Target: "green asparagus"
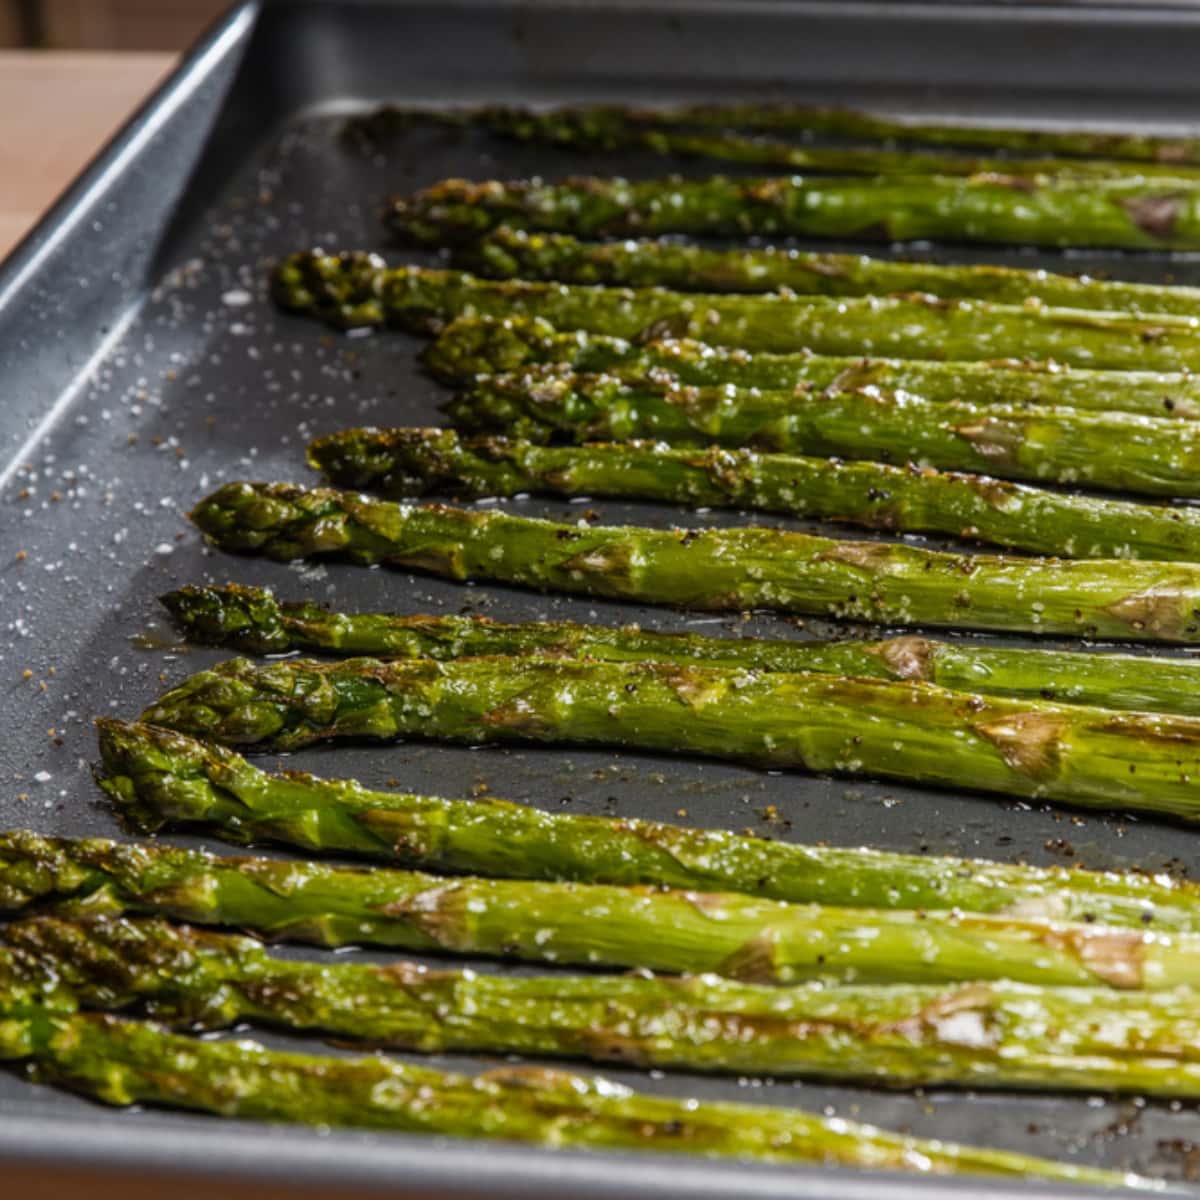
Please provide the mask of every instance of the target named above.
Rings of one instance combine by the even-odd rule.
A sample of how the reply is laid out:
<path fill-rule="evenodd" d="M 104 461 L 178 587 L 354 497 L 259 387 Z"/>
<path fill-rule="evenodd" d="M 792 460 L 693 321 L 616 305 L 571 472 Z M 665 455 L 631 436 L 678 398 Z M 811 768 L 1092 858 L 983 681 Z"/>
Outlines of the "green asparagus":
<path fill-rule="evenodd" d="M 875 146 L 839 146 L 803 144 L 725 129 L 655 125 L 613 112 L 608 120 L 598 122 L 590 112 L 561 110 L 548 113 L 494 106 L 470 109 L 404 110 L 385 108 L 350 118 L 343 128 L 344 139 L 364 152 L 375 156 L 395 137 L 419 123 L 475 127 L 522 141 L 554 145 L 573 150 L 647 149 L 654 153 L 849 175 L 1010 175 L 1073 178 L 1132 178 L 1159 177 L 1193 180 L 1200 176 L 1195 167 L 1176 163 L 1039 156 L 1032 158 L 970 155 Z"/>
<path fill-rule="evenodd" d="M 661 1097 L 636 1092 L 607 1079 L 530 1067 L 505 1067 L 474 1076 L 447 1073 L 382 1057 L 338 1058 L 274 1051 L 247 1040 L 218 1042 L 189 1038 L 148 1024 L 104 1014 L 59 1014 L 11 1007 L 0 993 L 0 1058 L 31 1060 L 35 1079 L 64 1086 L 110 1105 L 149 1104 L 269 1122 L 515 1141 L 559 1148 L 651 1150 L 782 1163 L 804 1163 L 901 1170 L 929 1174 L 988 1174 L 1155 1191 L 1162 1185 L 1141 1176 L 892 1133 L 839 1118 L 820 1117 L 792 1109 Z"/>
<path fill-rule="evenodd" d="M 310 601 L 282 602 L 267 590 L 234 584 L 223 587 L 188 586 L 162 596 L 162 601 L 190 638 L 252 654 L 318 651 L 349 655 L 450 659 L 473 656 L 542 654 L 620 662 L 654 661 L 765 671 L 814 672 L 849 676 L 931 682 L 952 690 L 1093 705 L 1105 708 L 1200 716 L 1200 665 L 1191 659 L 988 646 L 974 641 L 940 642 L 910 635 L 883 641 L 800 641 L 660 633 L 629 624 L 618 628 L 562 622 L 499 623 L 479 616 L 398 616 L 387 613 L 336 613 Z"/>
<path fill-rule="evenodd" d="M 1081 179 L 1164 179 L 1194 183 L 1200 176 L 1196 166 L 1174 162 L 1157 162 L 1099 158 L 983 156 L 976 154 L 934 152 L 876 146 L 841 146 L 806 144 L 729 130 L 628 126 L 624 132 L 597 139 L 576 124 L 573 128 L 564 123 L 531 122 L 527 119 L 506 123 L 494 117 L 486 122 L 490 129 L 525 141 L 547 143 L 574 150 L 632 148 L 649 150 L 661 155 L 698 158 L 824 174 L 885 177 L 958 176 L 1060 180 Z"/>
<path fill-rule="evenodd" d="M 1032 301 L 1065 308 L 1189 315 L 1200 313 L 1200 288 L 1101 280 L 993 265 L 954 265 L 881 259 L 846 253 L 823 253 L 770 247 L 723 249 L 654 240 L 585 242 L 568 235 L 501 228 L 459 251 L 461 266 L 491 278 L 560 281 L 575 284 L 660 286 L 682 291 L 757 293 L 784 289 L 798 293 L 846 296 L 928 293 L 944 298 L 975 299 L 1016 306 Z"/>
<path fill-rule="evenodd" d="M 1006 483 L 993 478 L 869 462 L 758 453 L 748 450 L 668 448 L 650 441 L 568 447 L 540 445 L 498 436 L 462 438 L 452 430 L 358 428 L 327 435 L 309 443 L 308 461 L 333 483 L 403 498 L 438 492 L 481 497 L 507 497 L 525 493 L 650 499 L 701 506 L 729 507 L 840 521 L 880 530 L 940 533 L 1038 553 L 1070 557 L 1200 561 L 1200 510 L 1150 506 Z"/>
<path fill-rule="evenodd" d="M 1200 138 L 1182 135 L 1168 136 L 1116 130 L 1073 130 L 985 125 L 958 125 L 887 116 L 839 107 L 754 102 L 737 104 L 686 105 L 669 108 L 599 105 L 575 105 L 550 110 L 497 106 L 426 110 L 385 106 L 349 119 L 343 128 L 347 140 L 374 149 L 382 139 L 424 120 L 463 126 L 476 125 L 525 139 L 617 149 L 623 147 L 632 133 L 718 132 L 746 131 L 817 135 L 868 142 L 997 150 L 1006 155 L 1020 153 L 1167 165 L 1200 164 Z"/>
<path fill-rule="evenodd" d="M 955 400 L 978 405 L 1019 408 L 1031 405 L 1128 412 L 1186 420 L 1200 417 L 1200 380 L 1185 373 L 1092 370 L 1013 360 L 954 362 L 821 356 L 807 353 L 783 354 L 754 353 L 685 339 L 664 339 L 640 342 L 580 331 L 561 332 L 541 319 L 458 319 L 453 321 L 423 353 L 425 365 L 444 382 L 461 383 L 481 374 L 507 373 L 531 366 L 558 364 L 586 373 L 614 372 L 631 379 L 666 378 L 685 385 L 760 388 L 769 390 L 905 392 L 938 402 Z"/>
<path fill-rule="evenodd" d="M 703 1071 L 862 1080 L 894 1086 L 950 1085 L 1128 1092 L 1165 1097 L 1200 1098 L 1200 1030 L 1192 992 L 1122 993 L 1090 988 L 1045 989 L 1003 982 L 937 987 L 915 985 L 771 986 L 738 983 L 711 976 L 685 978 L 607 975 L 512 977 L 394 963 L 385 966 L 287 961 L 271 956 L 253 939 L 172 926 L 160 921 L 32 919 L 7 926 L 4 939 L 65 982 L 83 1006 L 111 1011 L 133 1006 L 176 1027 L 213 1030 L 251 1021 L 421 1052 L 468 1051 L 566 1057 Z"/>
<path fill-rule="evenodd" d="M 794 175 L 757 178 L 684 179 L 677 176 L 637 181 L 581 176 L 561 183 L 446 180 L 420 192 L 390 200 L 385 218 L 392 233 L 423 245 L 466 241 L 502 225 L 573 234 L 653 236 L 661 234 L 798 236 L 871 239 L 892 242 L 929 239 L 1026 245 L 1185 250 L 1200 247 L 1200 187 L 1191 179 L 1052 179 L 1014 175 L 958 177 L 932 175 L 852 177 Z"/>
<path fill-rule="evenodd" d="M 904 394 L 881 395 L 868 388 L 817 393 L 720 387 L 695 388 L 660 379 L 629 380 L 613 375 L 579 375 L 557 366 L 529 368 L 518 374 L 480 377 L 467 385 L 445 409 L 456 425 L 469 432 L 498 432 L 541 443 L 555 437 L 580 442 L 646 438 L 686 447 L 718 446 L 810 455 L 825 455 L 976 472 L 1031 482 L 1077 483 L 1152 496 L 1200 497 L 1200 424 L 1120 412 L 1104 413 L 1055 408 L 1025 410 L 926 400 Z"/>
<path fill-rule="evenodd" d="M 1100 156 L 1140 162 L 1177 163 L 1200 162 L 1200 139 L 1184 135 L 1167 136 L 1116 130 L 1069 130 L 988 125 L 960 125 L 882 116 L 843 108 L 800 105 L 751 103 L 728 105 L 692 105 L 669 109 L 634 109 L 598 106 L 561 110 L 574 126 L 583 118 L 595 129 L 633 124 L 643 127 L 737 128 L 826 134 L 840 137 L 965 147 L 985 147 L 1006 151 L 1088 157 Z"/>
<path fill-rule="evenodd" d="M 189 515 L 198 528 L 218 547 L 288 561 L 334 554 L 363 565 L 377 563 L 422 570 L 458 580 L 480 579 L 557 591 L 717 611 L 764 608 L 892 624 L 988 629 L 1170 642 L 1200 642 L 1200 565 L 1109 560 L 1028 559 L 941 553 L 901 543 L 843 541 L 768 527 L 678 530 L 557 523 L 490 510 L 466 510 L 443 505 L 404 505 L 331 489 L 305 489 L 289 484 L 230 482 L 205 499 Z"/>
<path fill-rule="evenodd" d="M 805 673 L 754 672 L 653 662 L 619 663 L 504 657 L 452 661 L 349 659 L 334 663 L 296 659 L 267 665 L 236 658 L 190 677 L 147 708 L 142 720 L 227 744 L 286 750 L 329 739 L 435 738 L 449 741 L 590 744 L 664 753 L 708 756 L 774 767 L 857 774 L 961 788 L 964 779 L 976 790 L 1032 797 L 1109 810 L 1141 810 L 1200 820 L 1200 719 L 975 695 L 923 684 Z"/>
<path fill-rule="evenodd" d="M 684 335 L 751 351 L 809 351 L 834 355 L 887 354 L 902 358 L 983 360 L 1006 356 L 1048 358 L 1078 366 L 1169 371 L 1200 363 L 1200 320 L 1171 314 L 1136 315 L 986 304 L 978 301 L 942 301 L 928 296 L 879 298 L 756 296 L 673 292 L 661 289 L 621 289 L 520 281 L 487 281 L 459 272 L 412 267 L 390 269 L 374 254 L 327 255 L 311 252 L 292 256 L 275 273 L 276 300 L 289 309 L 311 313 L 342 327 L 377 325 L 392 321 L 418 331 L 437 332 L 447 321 L 463 315 L 542 317 L 559 326 L 624 337 Z"/>
<path fill-rule="evenodd" d="M 351 780 L 328 780 L 294 772 L 268 775 L 228 748 L 147 724 L 99 721 L 104 771 L 102 785 L 124 818 L 142 833 L 168 828 L 198 828 L 238 844 L 265 839 L 308 851 L 344 853 L 425 869 L 491 876 L 738 892 L 789 902 L 858 907 L 966 911 L 1200 933 L 1200 892 L 1195 884 L 1168 876 L 1116 871 L 1096 872 L 769 841 L 713 829 L 692 829 L 629 818 L 617 819 L 545 812 L 490 797 L 467 801 L 369 790 Z"/>
<path fill-rule="evenodd" d="M 743 895 L 568 883 L 436 876 L 382 868 L 356 868 L 276 859 L 214 857 L 203 852 L 91 839 L 46 838 L 23 830 L 0 834 L 0 908 L 12 911 L 49 902 L 64 916 L 157 915 L 199 924 L 231 926 L 274 938 L 329 946 L 361 945 L 485 955 L 529 962 L 637 967 L 673 973 L 711 972 L 751 982 L 786 983 L 815 978 L 876 982 L 957 982 L 999 979 L 1056 986 L 1092 986 L 1159 991 L 1200 984 L 1200 934 L 1065 923 L 1031 916 L 792 905 Z"/>

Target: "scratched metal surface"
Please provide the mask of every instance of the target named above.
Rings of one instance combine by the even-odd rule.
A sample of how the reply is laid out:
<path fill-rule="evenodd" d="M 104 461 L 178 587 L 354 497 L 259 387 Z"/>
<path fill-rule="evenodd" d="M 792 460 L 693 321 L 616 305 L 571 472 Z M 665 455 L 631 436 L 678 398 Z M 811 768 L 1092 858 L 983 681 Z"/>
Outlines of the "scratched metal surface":
<path fill-rule="evenodd" d="M 575 158 L 479 136 L 419 129 L 367 156 L 339 143 L 340 114 L 367 99 L 676 99 L 753 94 L 751 67 L 734 53 L 726 86 L 719 77 L 721 13 L 611 11 L 609 25 L 568 23 L 560 10 L 525 9 L 521 22 L 483 5 L 460 27 L 476 76 L 453 54 L 439 77 L 435 50 L 451 16 L 418 6 L 275 5 L 261 24 L 230 99 L 217 114 L 254 16 L 248 9 L 219 36 L 180 96 L 155 108 L 168 130 L 131 149 L 98 197 L 75 197 L 9 271 L 0 290 L 0 361 L 13 398 L 0 415 L 4 471 L 0 496 L 0 825 L 55 833 L 121 835 L 90 779 L 95 714 L 134 715 L 164 687 L 223 655 L 178 645 L 155 597 L 185 582 L 240 580 L 349 609 L 481 613 L 502 619 L 555 618 L 800 637 L 829 635 L 830 626 L 755 616 L 749 623 L 336 565 L 280 566 L 209 551 L 183 519 L 188 506 L 227 478 L 314 481 L 302 463 L 305 439 L 352 423 L 435 423 L 446 393 L 419 371 L 419 339 L 396 333 L 347 338 L 274 310 L 265 292 L 268 266 L 287 251 L 310 245 L 383 248 L 394 261 L 437 261 L 387 247 L 376 214 L 382 196 L 452 176 L 552 176 L 582 169 L 652 176 L 668 165 L 649 156 Z M 456 796 L 485 784 L 496 794 L 567 812 L 636 815 L 766 832 L 784 838 L 1050 862 L 1177 869 L 1196 869 L 1196 834 L 1153 820 L 1076 813 L 959 793 L 602 750 L 462 748 L 408 744 L 304 751 L 291 762 L 321 772 Z M 904 1130 L 1182 1178 L 1192 1173 L 1200 1129 L 1194 1106 L 1062 1095 L 893 1093 L 851 1087 L 612 1071 L 606 1073 L 657 1092 L 800 1105 Z M 1121 78 L 1106 101 L 1070 59 L 1063 88 L 1046 82 L 1057 25 L 1030 41 L 1033 83 L 995 78 L 990 62 L 938 84 L 879 49 L 879 79 L 843 70 L 849 21 L 816 4 L 746 8 L 762 47 L 783 13 L 814 71 L 828 42 L 824 97 L 928 113 L 1132 121 L 1175 127 L 1189 115 L 1188 93 Z M 0 1073 L 0 1123 L 69 1138 L 71 1128 L 107 1131 L 133 1162 L 152 1145 L 194 1154 L 213 1121 L 150 1113 L 115 1113 Z M 1108 270 L 1115 276 L 1200 283 L 1200 265 L 1188 257 L 1053 254 L 938 248 L 937 258 Z M 320 1169 L 361 1170 L 368 1144 L 383 1175 L 406 1164 L 432 1188 L 451 1189 L 451 1159 L 407 1158 L 408 1138 L 324 1137 Z M 654 1194 L 700 1195 L 716 1180 L 759 1180 L 767 1194 L 831 1194 L 822 1172 L 744 1174 L 676 1167 Z M 684 525 L 749 522 L 745 515 L 590 501 L 602 521 Z M 669 34 L 686 47 L 656 75 L 650 48 L 618 63 L 612 20 L 658 44 Z M 530 1195 L 556 1178 L 550 1156 L 520 1153 L 512 1186 Z M 1175 46 L 1200 37 L 1192 19 L 1178 15 L 1149 41 L 1173 70 Z M 595 50 L 575 77 L 553 55 L 569 31 Z M 576 520 L 580 504 L 519 499 L 511 510 Z M 287 1175 L 290 1132 L 263 1141 L 266 1168 Z M 487 1174 L 490 1148 L 456 1149 L 457 1163 Z M 896 38 L 915 37 L 917 10 L 898 5 Z M 580 1189 L 606 1194 L 603 1163 L 585 1169 Z M 377 44 L 395 46 L 398 66 L 421 65 L 388 77 Z M 1022 30 L 982 23 L 977 36 L 1011 38 Z M 217 129 L 196 167 L 212 117 Z"/>

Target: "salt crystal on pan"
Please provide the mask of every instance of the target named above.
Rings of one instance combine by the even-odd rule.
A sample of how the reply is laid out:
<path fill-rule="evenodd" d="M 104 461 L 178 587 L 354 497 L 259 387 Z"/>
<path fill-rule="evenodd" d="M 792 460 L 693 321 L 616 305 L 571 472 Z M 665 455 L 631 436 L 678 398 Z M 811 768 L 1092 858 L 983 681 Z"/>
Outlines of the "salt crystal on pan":
<path fill-rule="evenodd" d="M 33 778 L 37 783 L 45 783 L 51 780 L 52 776 L 49 772 L 43 770 L 36 773 Z"/>
<path fill-rule="evenodd" d="M 251 294 L 244 289 L 232 289 L 224 293 L 221 298 L 222 302 L 228 306 L 237 307 L 244 306 L 250 304 L 253 298 Z"/>

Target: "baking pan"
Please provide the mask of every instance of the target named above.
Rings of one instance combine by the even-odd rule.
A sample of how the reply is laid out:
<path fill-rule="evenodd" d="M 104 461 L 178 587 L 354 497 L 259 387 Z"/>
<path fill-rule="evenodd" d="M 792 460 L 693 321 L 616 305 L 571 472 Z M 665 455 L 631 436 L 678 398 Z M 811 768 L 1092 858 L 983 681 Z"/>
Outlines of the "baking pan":
<path fill-rule="evenodd" d="M 433 423 L 443 393 L 416 369 L 417 340 L 398 333 L 348 338 L 273 310 L 263 285 L 271 262 L 298 246 L 384 246 L 376 209 L 383 195 L 454 175 L 562 174 L 581 165 L 557 152 L 441 130 L 417 130 L 371 156 L 346 149 L 336 135 L 344 112 L 386 99 L 407 103 L 725 100 L 784 97 L 876 107 L 915 115 L 1184 129 L 1200 119 L 1200 12 L 1177 8 L 768 2 L 518 2 L 302 3 L 295 0 L 235 9 L 108 148 L 0 272 L 0 486 L 5 518 L 0 523 L 0 823 L 61 834 L 119 834 L 90 779 L 94 714 L 134 715 L 166 685 L 222 656 L 178 645 L 154 597 L 183 582 L 241 580 L 351 608 L 479 612 L 502 618 L 554 617 L 805 637 L 826 627 L 759 617 L 743 623 L 341 566 L 289 567 L 213 554 L 186 525 L 182 513 L 223 478 L 306 479 L 302 447 L 309 436 L 360 422 Z M 778 837 L 1102 866 L 1196 869 L 1197 833 L 1152 820 L 1079 814 L 959 793 L 776 773 L 665 757 L 563 749 L 471 749 L 415 744 L 303 752 L 296 766 L 457 796 L 484 782 L 496 793 L 542 806 L 760 829 Z M 616 1155 L 564 1153 L 404 1137 L 281 1129 L 155 1112 L 114 1112 L 8 1075 L 0 1073 L 0 1158 L 7 1165 L 186 1174 L 203 1188 L 234 1180 L 403 1190 L 424 1196 L 874 1197 L 931 1194 L 1051 1196 L 1055 1189 Z M 648 1090 L 804 1106 L 914 1132 L 1189 1179 L 1200 1164 L 1200 1122 L 1194 1106 L 1011 1093 L 911 1092 L 609 1071 Z M 994 250 L 938 253 L 1033 265 L 1103 268 L 1118 276 L 1200 283 L 1195 256 L 1056 255 Z M 749 520 L 736 514 L 691 514 L 648 505 L 593 503 L 603 519 L 692 524 Z M 663 160 L 626 155 L 596 158 L 597 170 L 661 174 Z M 573 504 L 516 500 L 520 512 L 579 515 Z"/>

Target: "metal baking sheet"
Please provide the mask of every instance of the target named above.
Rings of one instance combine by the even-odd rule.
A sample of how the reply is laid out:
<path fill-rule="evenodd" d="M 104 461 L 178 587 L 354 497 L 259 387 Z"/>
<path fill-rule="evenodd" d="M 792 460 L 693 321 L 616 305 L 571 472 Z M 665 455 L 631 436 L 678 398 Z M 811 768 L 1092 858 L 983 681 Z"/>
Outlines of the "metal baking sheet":
<path fill-rule="evenodd" d="M 943 117 L 1180 129 L 1200 125 L 1200 12 L 1158 8 L 767 2 L 654 3 L 454 0 L 330 4 L 291 1 L 234 10 L 115 141 L 0 272 L 0 502 L 0 783 L 0 824 L 67 834 L 119 834 L 90 779 L 94 714 L 134 715 L 166 685 L 222 656 L 178 645 L 154 599 L 189 580 L 241 580 L 349 608 L 479 612 L 502 618 L 558 617 L 733 632 L 736 622 L 341 566 L 290 567 L 218 555 L 204 548 L 182 514 L 224 478 L 306 479 L 305 439 L 353 422 L 433 423 L 445 394 L 416 367 L 419 340 L 395 333 L 347 338 L 272 309 L 264 285 L 272 262 L 307 244 L 387 249 L 376 214 L 382 196 L 451 176 L 563 175 L 586 164 L 557 152 L 444 131 L 416 131 L 372 156 L 349 151 L 336 136 L 344 113 L 384 100 L 411 103 L 728 100 L 791 97 Z M 608 751 L 474 749 L 415 745 L 307 751 L 292 761 L 315 771 L 455 795 L 485 782 L 495 794 L 568 811 L 629 814 L 769 832 L 779 837 L 1050 862 L 1196 870 L 1197 834 L 1156 820 L 1085 815 L 971 795 Z M 281 1129 L 155 1112 L 116 1112 L 0 1073 L 0 1162 L 188 1172 L 197 1178 L 407 1189 L 425 1196 L 863 1197 L 911 1195 L 917 1188 L 957 1195 L 1057 1195 L 1052 1188 L 565 1152 L 404 1137 Z M 1200 1118 L 1192 1105 L 1012 1093 L 904 1092 L 614 1070 L 606 1073 L 658 1092 L 798 1105 L 910 1131 L 1188 1179 L 1200 1168 Z M 1200 283 L 1196 257 L 938 250 L 939 257 L 1106 270 L 1116 276 Z M 604 521 L 699 524 L 751 518 L 592 502 Z M 595 169 L 655 175 L 669 165 L 648 156 L 603 156 Z M 750 631 L 808 637 L 825 627 L 758 616 Z M 576 504 L 517 500 L 517 511 L 577 517 Z M 443 1060 L 471 1070 L 486 1060 Z"/>

